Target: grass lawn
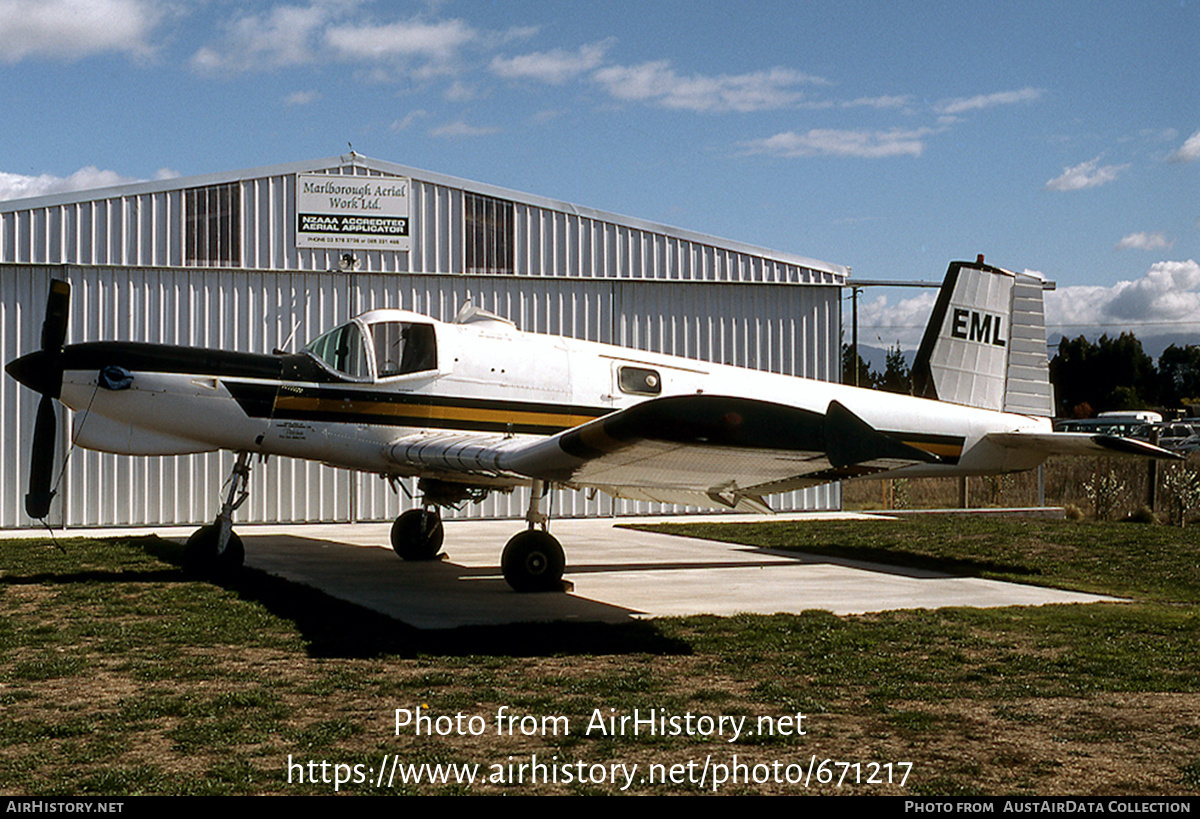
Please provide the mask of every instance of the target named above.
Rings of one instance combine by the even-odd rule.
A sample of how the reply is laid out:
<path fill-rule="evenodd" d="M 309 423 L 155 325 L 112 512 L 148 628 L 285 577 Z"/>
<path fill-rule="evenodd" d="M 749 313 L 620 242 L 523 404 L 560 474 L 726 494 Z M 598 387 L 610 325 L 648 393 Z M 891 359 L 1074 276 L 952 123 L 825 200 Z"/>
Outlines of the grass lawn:
<path fill-rule="evenodd" d="M 155 538 L 3 542 L 0 563 L 0 791 L 9 794 L 327 794 L 338 788 L 350 793 L 621 793 L 660 793 L 713 792 L 727 793 L 1012 794 L 1200 794 L 1200 529 L 1121 524 L 930 518 L 894 521 L 654 526 L 695 536 L 1119 595 L 1133 602 L 1032 608 L 912 610 L 843 618 L 817 611 L 794 615 L 662 619 L 617 626 L 575 623 L 422 631 L 252 570 L 225 586 L 185 579 L 179 568 L 180 546 Z M 402 764 L 476 766 L 476 782 L 402 782 Z M 634 715 L 670 718 L 661 734 L 601 731 L 597 720 Z M 432 721 L 420 737 L 408 726 L 396 735 L 396 709 L 418 712 Z M 497 733 L 496 713 L 521 718 Z"/>

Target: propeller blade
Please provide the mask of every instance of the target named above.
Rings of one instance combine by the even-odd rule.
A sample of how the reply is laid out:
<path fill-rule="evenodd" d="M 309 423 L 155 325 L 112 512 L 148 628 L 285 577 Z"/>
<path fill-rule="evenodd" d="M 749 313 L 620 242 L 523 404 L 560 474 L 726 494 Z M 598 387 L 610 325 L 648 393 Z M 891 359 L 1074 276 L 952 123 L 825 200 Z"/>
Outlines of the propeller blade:
<path fill-rule="evenodd" d="M 26 514 L 32 519 L 44 519 L 48 515 L 52 498 L 54 493 L 50 488 L 54 464 L 57 421 L 53 400 L 49 395 L 43 395 L 38 407 L 34 431 L 30 468 L 29 491 L 25 499 Z"/>
<path fill-rule="evenodd" d="M 65 280 L 51 279 L 41 334 L 41 353 L 26 357 L 25 370 L 37 364 L 42 374 L 37 378 L 42 396 L 38 406 L 35 422 L 30 465 L 29 490 L 25 499 L 26 514 L 33 519 L 46 519 L 54 493 L 51 487 L 56 449 L 57 419 L 54 401 L 61 394 L 63 345 L 65 341 L 69 316 L 70 286 Z M 33 375 L 18 367 L 18 372 L 28 377 Z"/>

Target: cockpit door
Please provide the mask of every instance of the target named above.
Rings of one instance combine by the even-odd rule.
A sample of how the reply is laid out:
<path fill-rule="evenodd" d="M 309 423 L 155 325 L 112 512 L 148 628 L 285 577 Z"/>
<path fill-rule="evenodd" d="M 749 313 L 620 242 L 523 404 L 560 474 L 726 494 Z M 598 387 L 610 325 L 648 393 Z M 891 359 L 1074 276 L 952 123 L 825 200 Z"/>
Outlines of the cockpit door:
<path fill-rule="evenodd" d="M 381 321 L 370 324 L 373 360 L 377 379 L 386 379 L 423 374 L 432 375 L 438 372 L 438 353 L 437 336 L 433 323 L 397 321 Z"/>

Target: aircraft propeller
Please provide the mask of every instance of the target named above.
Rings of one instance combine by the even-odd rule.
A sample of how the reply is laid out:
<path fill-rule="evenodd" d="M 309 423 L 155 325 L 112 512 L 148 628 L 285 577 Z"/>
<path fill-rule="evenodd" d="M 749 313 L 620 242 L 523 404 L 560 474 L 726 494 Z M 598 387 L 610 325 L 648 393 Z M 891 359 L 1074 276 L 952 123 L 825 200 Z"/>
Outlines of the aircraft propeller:
<path fill-rule="evenodd" d="M 67 281 L 52 279 L 42 329 L 40 351 L 23 357 L 9 365 L 8 371 L 20 382 L 41 393 L 35 421 L 30 467 L 29 490 L 25 498 L 26 513 L 33 519 L 44 519 L 48 514 L 55 491 L 51 489 L 58 422 L 54 402 L 61 394 L 63 348 L 68 324 L 70 300 L 70 287 Z"/>

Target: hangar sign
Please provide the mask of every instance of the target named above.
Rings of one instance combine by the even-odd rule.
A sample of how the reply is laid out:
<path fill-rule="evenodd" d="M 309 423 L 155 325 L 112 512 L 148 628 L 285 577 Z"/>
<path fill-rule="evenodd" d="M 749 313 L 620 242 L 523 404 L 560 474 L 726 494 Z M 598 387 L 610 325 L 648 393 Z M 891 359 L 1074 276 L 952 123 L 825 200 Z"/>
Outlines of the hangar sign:
<path fill-rule="evenodd" d="M 360 177 L 319 174 L 297 174 L 297 205 L 296 248 L 355 248 L 385 250 L 410 250 L 409 217 L 409 179 L 400 177 Z"/>

